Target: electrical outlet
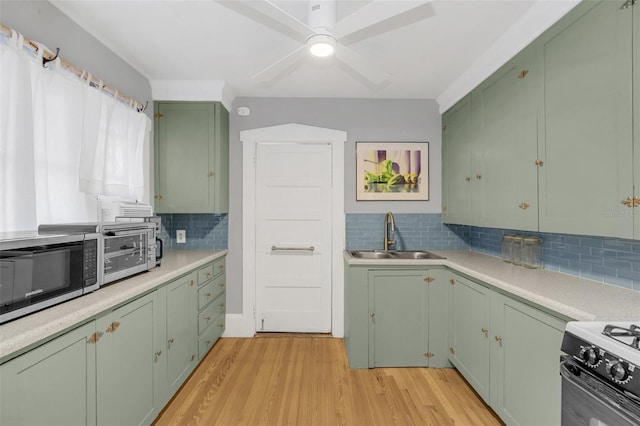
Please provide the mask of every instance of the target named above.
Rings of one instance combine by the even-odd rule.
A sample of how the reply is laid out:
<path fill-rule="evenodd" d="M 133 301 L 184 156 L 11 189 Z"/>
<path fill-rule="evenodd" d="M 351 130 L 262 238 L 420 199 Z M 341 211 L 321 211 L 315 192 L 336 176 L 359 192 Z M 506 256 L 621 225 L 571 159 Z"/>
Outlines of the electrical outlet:
<path fill-rule="evenodd" d="M 176 242 L 179 243 L 186 243 L 186 230 L 177 230 L 176 233 Z"/>

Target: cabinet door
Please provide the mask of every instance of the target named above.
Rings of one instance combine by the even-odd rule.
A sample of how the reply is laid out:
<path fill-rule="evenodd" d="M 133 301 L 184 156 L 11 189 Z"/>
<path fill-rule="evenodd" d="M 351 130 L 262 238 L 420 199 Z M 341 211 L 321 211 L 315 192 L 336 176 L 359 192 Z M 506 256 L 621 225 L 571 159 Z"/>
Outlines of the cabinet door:
<path fill-rule="evenodd" d="M 492 291 L 476 283 L 454 274 L 453 283 L 450 287 L 449 330 L 449 359 L 482 398 L 488 401 L 489 397 L 489 367 L 490 299 Z"/>
<path fill-rule="evenodd" d="M 96 425 L 96 343 L 91 337 L 95 330 L 95 322 L 90 322 L 71 331 L 43 345 L 0 366 L 0 425 Z"/>
<path fill-rule="evenodd" d="M 561 378 L 559 374 L 559 364 L 560 350 L 565 322 L 532 307 L 496 293 L 492 299 L 491 356 L 491 405 L 501 418 L 509 424 L 520 425 L 559 425 L 561 408 Z"/>
<path fill-rule="evenodd" d="M 633 87 L 634 111 L 637 111 L 634 115 L 634 172 L 635 183 L 634 187 L 636 196 L 640 196 L 640 105 L 640 53 L 638 48 L 636 48 L 633 57 L 633 68 L 634 72 L 633 81 Z M 633 25 L 634 33 L 633 46 L 640 46 L 640 4 L 636 3 L 633 7 Z M 636 211 L 634 217 L 634 239 L 640 239 L 640 212 Z"/>
<path fill-rule="evenodd" d="M 174 102 L 158 102 L 155 107 L 159 115 L 156 119 L 155 174 L 156 189 L 155 210 L 159 213 L 222 213 L 228 211 L 228 113 L 220 103 Z"/>
<path fill-rule="evenodd" d="M 167 293 L 166 304 L 167 308 L 166 313 L 167 341 L 166 340 L 168 399 L 177 391 L 196 365 L 198 349 L 197 318 L 198 313 L 197 304 L 197 295 L 196 274 L 195 272 L 167 284 Z"/>
<path fill-rule="evenodd" d="M 383 367 L 428 366 L 428 360 L 426 354 L 428 350 L 428 288 L 424 271 L 370 271 L 369 276 L 369 303 L 370 313 L 369 336 L 369 367 Z"/>
<path fill-rule="evenodd" d="M 480 196 L 472 199 L 474 223 L 481 226 L 538 231 L 537 154 L 537 85 L 540 75 L 535 49 L 525 49 L 496 72 L 472 92 L 473 111 L 472 116 L 474 133 L 479 152 L 479 164 L 474 164 L 471 178 L 475 187 L 474 192 Z"/>
<path fill-rule="evenodd" d="M 164 320 L 165 314 L 161 294 L 164 287 L 125 305 L 98 319 L 97 326 L 104 334 L 97 349 L 97 409 L 98 425 L 129 425 L 150 424 L 160 411 L 166 383 L 161 374 L 166 370 L 166 326 Z"/>
<path fill-rule="evenodd" d="M 625 0 L 586 1 L 580 4 L 539 39 L 543 63 L 543 82 L 541 86 L 544 103 L 543 116 L 540 122 L 540 157 L 545 163 L 539 170 L 540 205 L 539 218 L 541 231 L 633 238 L 633 210 L 621 204 L 621 200 L 633 196 L 632 105 L 632 8 L 620 9 Z"/>
<path fill-rule="evenodd" d="M 443 219 L 444 223 L 463 224 L 470 224 L 471 200 L 471 192 L 472 182 L 471 177 L 472 141 L 471 96 L 467 96 L 455 105 L 443 115 L 443 164 L 442 168 L 443 190 Z"/>
<path fill-rule="evenodd" d="M 448 323 L 449 319 L 448 312 L 449 304 L 448 300 L 449 296 L 449 281 L 451 273 L 443 269 L 432 269 L 425 272 L 424 278 L 428 284 L 428 288 L 429 292 L 428 297 L 428 367 L 443 368 L 452 367 L 448 359 Z"/>

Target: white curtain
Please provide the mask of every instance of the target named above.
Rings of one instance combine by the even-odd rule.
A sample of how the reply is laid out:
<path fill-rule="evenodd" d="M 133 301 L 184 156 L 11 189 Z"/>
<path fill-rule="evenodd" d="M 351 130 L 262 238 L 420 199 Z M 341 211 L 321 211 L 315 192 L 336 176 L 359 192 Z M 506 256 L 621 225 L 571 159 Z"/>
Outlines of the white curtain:
<path fill-rule="evenodd" d="M 22 37 L 14 32 L 13 37 L 0 44 L 0 162 L 0 231 L 31 230 L 43 223 L 97 220 L 97 195 L 115 195 L 125 199 L 142 199 L 144 194 L 144 142 L 149 143 L 146 128 L 151 124 L 146 115 L 137 112 L 87 83 L 90 78 L 81 78 L 61 68 L 59 61 L 49 62 L 44 69 L 41 56 L 31 54 L 22 47 Z"/>

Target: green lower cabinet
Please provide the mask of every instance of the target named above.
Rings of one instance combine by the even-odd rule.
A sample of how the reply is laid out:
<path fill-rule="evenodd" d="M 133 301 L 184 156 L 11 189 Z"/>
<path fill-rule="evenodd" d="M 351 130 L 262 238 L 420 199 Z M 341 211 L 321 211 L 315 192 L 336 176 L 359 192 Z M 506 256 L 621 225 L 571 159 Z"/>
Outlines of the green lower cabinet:
<path fill-rule="evenodd" d="M 509 425 L 559 425 L 561 417 L 561 377 L 559 373 L 559 360 L 561 343 L 566 322 L 525 304 L 496 293 L 492 298 L 491 324 L 491 393 L 490 404 L 499 416 Z"/>
<path fill-rule="evenodd" d="M 165 308 L 162 297 L 167 293 L 164 287 L 133 301 L 97 319 L 97 329 L 104 333 L 97 344 L 97 425 L 129 425 L 150 424 L 163 408 L 166 382 L 166 376 L 162 376 L 166 368 L 166 327 L 164 326 Z"/>
<path fill-rule="evenodd" d="M 490 345 L 489 347 L 490 304 L 491 290 L 467 279 L 453 274 L 452 281 L 449 291 L 449 331 L 448 335 L 449 347 L 449 359 L 482 398 L 489 401 L 490 372 L 489 367 Z"/>
<path fill-rule="evenodd" d="M 447 280 L 448 274 L 444 269 L 386 268 L 347 267 L 345 303 L 346 308 L 345 323 L 345 343 L 351 368 L 397 367 L 421 366 L 426 367 L 451 367 L 446 355 L 447 309 Z"/>
<path fill-rule="evenodd" d="M 177 391 L 196 366 L 198 358 L 197 305 L 197 274 L 194 272 L 169 283 L 166 288 L 167 293 L 166 302 L 166 321 L 167 337 L 166 344 L 167 364 L 167 377 L 166 400 L 170 399 Z"/>
<path fill-rule="evenodd" d="M 95 332 L 95 321 L 91 321 L 0 366 L 0 425 L 96 425 L 96 343 L 92 337 Z"/>
<path fill-rule="evenodd" d="M 477 392 L 493 409 L 507 425 L 551 426 L 560 424 L 561 381 L 559 373 L 559 362 L 561 342 L 566 322 L 536 308 L 511 298 L 465 278 L 454 274 L 450 294 L 449 340 L 451 345 L 450 360 Z"/>

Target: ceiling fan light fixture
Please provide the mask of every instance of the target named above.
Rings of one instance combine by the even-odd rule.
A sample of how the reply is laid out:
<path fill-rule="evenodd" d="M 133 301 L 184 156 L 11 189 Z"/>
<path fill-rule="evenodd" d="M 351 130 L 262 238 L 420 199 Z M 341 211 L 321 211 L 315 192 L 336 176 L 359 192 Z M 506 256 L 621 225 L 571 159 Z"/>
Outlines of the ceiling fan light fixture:
<path fill-rule="evenodd" d="M 328 35 L 321 34 L 317 34 L 310 37 L 307 41 L 307 49 L 310 54 L 317 57 L 327 57 L 332 55 L 335 51 L 336 45 L 336 41 L 332 36 Z"/>

